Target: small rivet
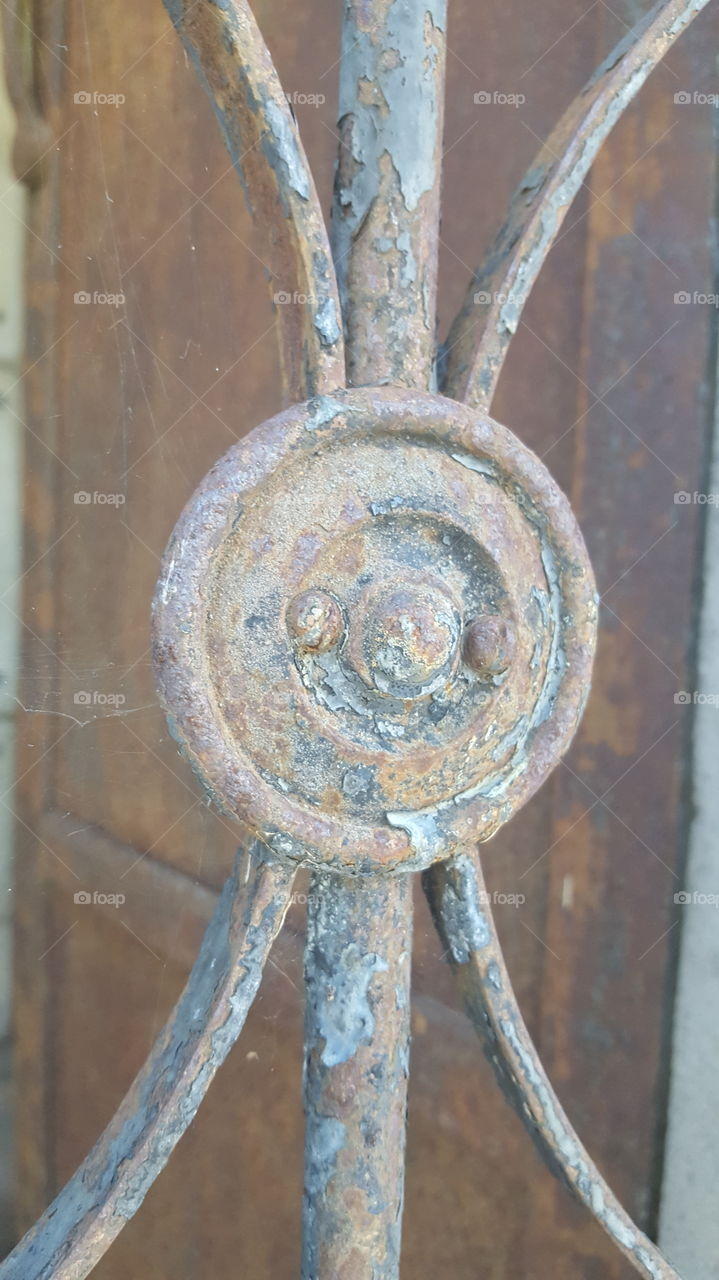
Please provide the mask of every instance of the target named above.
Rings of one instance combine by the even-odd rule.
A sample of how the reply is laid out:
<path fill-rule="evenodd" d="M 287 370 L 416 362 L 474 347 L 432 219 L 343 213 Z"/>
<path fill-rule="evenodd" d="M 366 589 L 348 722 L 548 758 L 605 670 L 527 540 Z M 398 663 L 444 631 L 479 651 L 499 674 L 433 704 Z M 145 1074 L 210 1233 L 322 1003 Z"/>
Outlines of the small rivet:
<path fill-rule="evenodd" d="M 465 631 L 463 650 L 465 662 L 480 676 L 489 677 L 501 675 L 508 669 L 514 653 L 515 641 L 513 626 L 503 616 L 488 614 L 479 616 L 469 623 Z"/>
<path fill-rule="evenodd" d="M 341 611 L 337 603 L 327 592 L 320 590 L 310 590 L 300 594 L 293 599 L 287 610 L 287 626 L 292 637 L 304 648 L 317 652 L 324 652 L 333 647 L 341 637 L 343 629 L 343 619 Z"/>

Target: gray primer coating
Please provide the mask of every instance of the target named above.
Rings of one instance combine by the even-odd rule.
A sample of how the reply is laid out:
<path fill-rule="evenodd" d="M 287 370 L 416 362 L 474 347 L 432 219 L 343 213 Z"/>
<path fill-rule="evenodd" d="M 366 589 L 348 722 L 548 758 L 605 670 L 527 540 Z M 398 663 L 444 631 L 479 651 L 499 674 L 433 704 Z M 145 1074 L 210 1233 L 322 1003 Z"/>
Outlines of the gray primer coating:
<path fill-rule="evenodd" d="M 363 954 L 357 944 L 351 943 L 343 950 L 337 973 L 337 980 L 331 989 L 323 986 L 315 1004 L 316 1029 L 325 1042 L 320 1059 L 325 1066 L 335 1066 L 352 1058 L 361 1044 L 370 1044 L 374 1033 L 375 1022 L 368 996 L 370 983 L 375 972 L 387 972 L 387 964 L 375 954 Z"/>
<path fill-rule="evenodd" d="M 482 950 L 490 944 L 492 935 L 480 898 L 479 889 L 471 859 L 466 855 L 457 855 L 452 862 L 460 882 L 457 888 L 450 878 L 445 879 L 442 888 L 442 910 L 445 934 L 453 962 L 457 964 L 468 964 L 472 950 Z"/>
<path fill-rule="evenodd" d="M 384 49 L 380 49 L 364 31 L 354 39 L 350 22 L 343 25 L 339 102 L 354 121 L 349 142 L 354 162 L 352 182 L 339 191 L 338 198 L 345 215 L 336 228 L 338 243 L 335 258 L 343 297 L 349 251 L 353 238 L 365 219 L 378 192 L 381 157 L 388 155 L 395 170 L 406 209 L 413 213 L 423 195 L 433 189 L 436 180 L 435 161 L 431 148 L 415 145 L 418 132 L 424 138 L 434 138 L 441 106 L 426 60 L 432 55 L 425 42 L 423 26 L 417 20 L 417 7 L 413 0 L 394 0 L 387 19 Z M 399 232 L 396 243 L 404 258 L 403 274 L 406 281 L 415 279 L 416 271 L 408 232 Z M 425 11 L 436 29 L 446 29 L 446 0 L 426 0 Z M 376 83 L 383 99 L 383 104 L 361 102 L 358 85 Z M 379 65 L 380 54 L 390 49 L 397 52 L 397 66 Z M 407 120 L 412 120 L 412 129 L 407 128 Z M 381 248 L 390 250 L 389 242 Z"/>
<path fill-rule="evenodd" d="M 275 158 L 273 163 L 282 162 L 286 171 L 288 184 L 304 201 L 310 198 L 310 181 L 306 166 L 298 148 L 296 135 L 285 113 L 269 98 L 269 97 L 265 100 L 264 107 L 267 121 L 271 131 L 272 147 Z"/>
<path fill-rule="evenodd" d="M 360 886 L 325 870 L 310 880 L 305 958 L 305 1181 L 302 1280 L 336 1274 L 327 1268 L 327 1248 L 338 1267 L 354 1254 L 354 1233 L 357 1229 L 358 1250 L 368 1269 L 351 1273 L 372 1276 L 373 1280 L 397 1280 L 403 1183 L 403 1147 L 388 1152 L 382 1135 L 397 1132 L 405 1111 L 408 1062 L 411 929 L 409 877 L 377 877 Z M 363 1224 L 357 1228 L 351 1205 Z"/>
<path fill-rule="evenodd" d="M 353 156 L 359 166 L 356 179 L 344 195 L 344 203 L 351 206 L 355 226 L 363 220 L 376 194 L 376 177 L 381 156 L 388 153 L 397 172 L 407 211 L 414 211 L 422 195 L 433 188 L 436 176 L 433 156 L 427 149 L 416 145 L 416 132 L 421 129 L 425 137 L 434 137 L 439 108 L 431 77 L 425 66 L 428 52 L 422 27 L 417 21 L 416 6 L 406 0 L 394 0 L 386 25 L 387 47 L 397 50 L 399 65 L 382 68 L 381 89 L 389 115 L 383 119 L 381 135 L 375 124 L 376 105 L 354 109 Z M 378 49 L 366 32 L 351 43 L 347 24 L 344 28 L 340 84 L 340 103 L 355 102 L 358 82 L 378 80 Z M 436 29 L 444 30 L 446 23 L 446 0 L 427 0 L 425 9 Z M 407 128 L 407 120 L 412 120 L 412 129 Z"/>

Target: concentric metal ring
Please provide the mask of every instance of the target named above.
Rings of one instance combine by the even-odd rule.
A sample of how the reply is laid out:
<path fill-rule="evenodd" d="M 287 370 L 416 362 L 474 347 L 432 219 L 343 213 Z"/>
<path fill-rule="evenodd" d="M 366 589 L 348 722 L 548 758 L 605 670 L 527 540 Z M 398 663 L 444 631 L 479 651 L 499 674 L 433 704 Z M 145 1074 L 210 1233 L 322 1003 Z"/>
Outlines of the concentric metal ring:
<path fill-rule="evenodd" d="M 483 414 L 439 397 L 383 388 L 351 390 L 294 407 L 256 429 L 222 458 L 187 505 L 168 548 L 155 600 L 154 645 L 160 694 L 174 732 L 209 792 L 226 812 L 239 816 L 279 856 L 356 872 L 423 867 L 472 840 L 486 839 L 539 787 L 570 742 L 588 689 L 596 622 L 594 584 L 584 545 L 567 502 L 541 463 L 512 434 Z"/>

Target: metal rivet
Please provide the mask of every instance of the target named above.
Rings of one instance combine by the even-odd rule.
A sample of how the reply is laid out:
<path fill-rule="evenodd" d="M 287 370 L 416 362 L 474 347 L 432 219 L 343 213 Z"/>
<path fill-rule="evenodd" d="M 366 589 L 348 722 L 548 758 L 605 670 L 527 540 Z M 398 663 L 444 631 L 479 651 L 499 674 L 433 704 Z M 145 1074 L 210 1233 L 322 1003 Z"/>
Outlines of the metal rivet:
<path fill-rule="evenodd" d="M 457 647 L 458 627 L 447 599 L 430 592 L 400 588 L 391 592 L 375 604 L 368 619 L 367 632 L 369 666 L 376 684 L 382 690 L 387 685 L 409 696 L 418 695 L 447 668 Z"/>
<path fill-rule="evenodd" d="M 343 619 L 341 611 L 337 603 L 327 592 L 320 590 L 310 590 L 300 594 L 293 599 L 287 610 L 287 625 L 290 633 L 297 643 L 304 648 L 319 652 L 324 652 L 333 647 L 341 637 L 343 629 Z"/>
<path fill-rule="evenodd" d="M 515 639 L 513 626 L 503 616 L 487 614 L 479 616 L 469 623 L 465 631 L 463 650 L 465 662 L 480 676 L 491 677 L 503 674 L 508 669 L 514 653 Z"/>

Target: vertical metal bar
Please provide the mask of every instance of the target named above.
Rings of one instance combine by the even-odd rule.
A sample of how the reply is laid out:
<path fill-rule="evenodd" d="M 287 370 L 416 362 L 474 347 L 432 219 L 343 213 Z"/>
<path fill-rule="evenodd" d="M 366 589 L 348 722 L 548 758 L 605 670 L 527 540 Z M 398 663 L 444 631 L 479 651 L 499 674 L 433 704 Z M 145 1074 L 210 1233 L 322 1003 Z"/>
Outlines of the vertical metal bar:
<path fill-rule="evenodd" d="M 303 1280 L 398 1280 L 399 1270 L 409 1047 L 409 992 L 412 907 L 410 876 L 369 876 L 353 880 L 318 872 L 313 876 L 308 906 L 305 1106 L 306 1124 Z M 332 238 L 346 333 L 349 386 L 389 384 L 426 389 L 434 384 L 437 259 L 445 58 L 446 0 L 345 0 L 339 106 L 340 149 L 333 211 Z"/>
<path fill-rule="evenodd" d="M 394 385 L 426 389 L 431 383 L 436 337 L 436 288 L 446 37 L 446 0 L 345 0 L 340 81 L 339 126 L 341 139 L 332 221 L 332 243 L 346 328 L 349 385 Z"/>
<path fill-rule="evenodd" d="M 370 877 L 368 882 L 327 874 L 313 877 L 309 898 L 306 958 L 305 1100 L 307 1127 L 302 1280 L 395 1280 L 399 1273 L 409 1045 L 409 993 L 411 960 L 412 876 Z"/>

